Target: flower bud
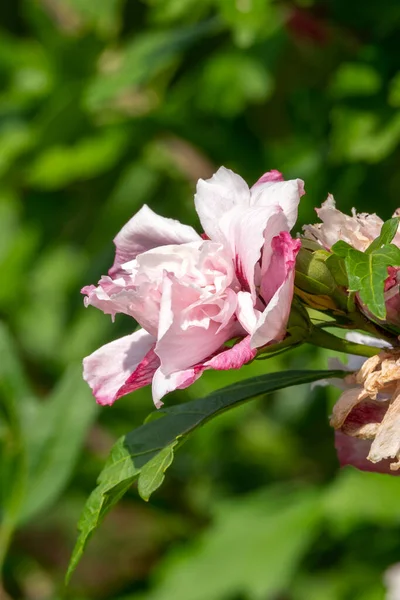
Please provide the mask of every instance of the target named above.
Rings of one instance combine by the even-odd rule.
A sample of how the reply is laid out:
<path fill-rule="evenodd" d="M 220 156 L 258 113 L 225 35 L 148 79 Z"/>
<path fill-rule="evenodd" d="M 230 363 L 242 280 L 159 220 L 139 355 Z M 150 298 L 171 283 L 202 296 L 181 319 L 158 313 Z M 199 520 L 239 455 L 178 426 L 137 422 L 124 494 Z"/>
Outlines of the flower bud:
<path fill-rule="evenodd" d="M 333 293 L 337 287 L 334 278 L 325 263 L 326 258 L 329 254 L 319 250 L 312 252 L 302 247 L 299 252 L 296 262 L 296 269 L 295 282 L 296 286 L 305 291 L 312 294 L 323 295 L 329 295 Z"/>
<path fill-rule="evenodd" d="M 347 295 L 344 290 L 339 287 L 326 262 L 327 258 L 332 254 L 324 250 L 319 249 L 313 250 L 308 242 L 302 246 L 296 260 L 295 283 L 295 293 L 308 306 L 317 310 L 329 310 L 342 312 L 346 311 L 347 303 Z"/>

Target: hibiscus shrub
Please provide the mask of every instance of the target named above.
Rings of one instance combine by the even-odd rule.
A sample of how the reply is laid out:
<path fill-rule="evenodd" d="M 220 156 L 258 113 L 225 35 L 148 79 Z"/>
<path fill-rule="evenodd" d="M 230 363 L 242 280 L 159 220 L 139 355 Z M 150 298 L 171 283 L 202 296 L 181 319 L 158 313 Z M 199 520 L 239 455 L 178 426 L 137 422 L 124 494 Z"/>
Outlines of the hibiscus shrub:
<path fill-rule="evenodd" d="M 199 180 L 194 202 L 203 231 L 199 233 L 178 221 L 159 216 L 145 205 L 115 236 L 116 256 L 108 276 L 103 276 L 97 286 L 84 286 L 85 306 L 93 305 L 114 318 L 117 313 L 125 313 L 141 326 L 134 333 L 107 344 L 84 359 L 84 375 L 99 405 L 109 405 L 122 396 L 151 383 L 154 404 L 159 410 L 166 393 L 192 385 L 206 369 L 224 370 L 237 369 L 253 360 L 266 359 L 300 344 L 309 343 L 365 357 L 360 364 L 323 371 L 284 371 L 248 379 L 222 389 L 202 399 L 160 410 L 159 417 L 122 437 L 113 448 L 98 485 L 89 498 L 79 525 L 80 535 L 71 560 L 68 578 L 79 561 L 87 540 L 104 516 L 137 479 L 139 493 L 146 501 L 161 484 L 179 446 L 193 430 L 221 412 L 259 395 L 298 384 L 336 378 L 344 391 L 334 407 L 331 424 L 336 429 L 338 455 L 342 465 L 351 464 L 363 470 L 395 474 L 400 467 L 400 446 L 399 319 L 400 226 L 398 216 L 384 223 L 376 214 L 345 215 L 337 209 L 332 195 L 317 212 L 323 223 L 305 226 L 303 236 L 293 238 L 289 232 L 296 224 L 299 201 L 305 192 L 303 180 L 285 180 L 277 170 L 267 172 L 249 189 L 244 179 L 222 166 L 210 180 Z M 325 328 L 359 330 L 343 339 Z M 296 260 L 302 247 L 308 258 Z"/>
<path fill-rule="evenodd" d="M 398 51 L 399 2 L 312 0 L 5 0 L 0 3 L 0 260 L 2 279 L 0 299 L 0 596 L 25 600 L 67 597 L 83 600 L 248 600 L 284 597 L 290 600 L 383 600 L 383 574 L 400 556 L 396 443 L 398 299 L 398 224 L 390 218 L 399 204 L 400 81 Z M 73 568 L 89 536 L 107 514 L 64 594 L 60 589 L 75 540 L 75 524 L 93 487 L 81 521 Z M 145 227 L 144 236 L 128 237 L 127 256 L 121 231 L 115 268 L 94 285 L 113 263 L 112 239 L 131 218 Z M 232 176 L 237 192 L 211 178 L 222 164 L 244 177 Z M 276 170 L 259 177 L 274 166 L 281 170 L 293 195 L 277 197 L 283 178 Z M 173 230 L 175 250 L 166 266 L 165 244 L 167 232 Z M 297 222 L 290 213 L 303 189 L 292 182 L 304 178 L 307 192 L 299 201 Z M 385 578 L 396 594 L 398 567 L 392 567 Z M 85 302 L 101 307 L 83 309 L 79 291 L 85 285 Z M 161 229 L 152 251 L 142 244 Z M 192 198 L 199 180 L 198 212 Z"/>

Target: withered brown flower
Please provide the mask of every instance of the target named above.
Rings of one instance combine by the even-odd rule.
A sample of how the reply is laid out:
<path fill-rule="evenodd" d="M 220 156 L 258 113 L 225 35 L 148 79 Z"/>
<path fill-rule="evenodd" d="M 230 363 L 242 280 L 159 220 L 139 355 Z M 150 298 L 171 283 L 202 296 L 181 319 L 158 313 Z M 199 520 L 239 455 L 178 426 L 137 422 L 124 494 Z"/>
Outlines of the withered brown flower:
<path fill-rule="evenodd" d="M 368 440 L 370 444 L 364 443 L 360 445 L 356 452 L 353 446 L 339 434 L 337 446 L 342 464 L 354 464 L 360 468 L 369 468 L 362 464 L 361 448 L 367 455 L 366 459 L 372 463 L 379 463 L 390 458 L 390 471 L 397 471 L 400 467 L 400 349 L 387 349 L 365 361 L 359 371 L 346 377 L 345 382 L 349 387 L 343 393 L 334 407 L 331 419 L 331 425 L 339 432 L 356 440 Z M 387 470 L 385 467 L 370 470 Z"/>

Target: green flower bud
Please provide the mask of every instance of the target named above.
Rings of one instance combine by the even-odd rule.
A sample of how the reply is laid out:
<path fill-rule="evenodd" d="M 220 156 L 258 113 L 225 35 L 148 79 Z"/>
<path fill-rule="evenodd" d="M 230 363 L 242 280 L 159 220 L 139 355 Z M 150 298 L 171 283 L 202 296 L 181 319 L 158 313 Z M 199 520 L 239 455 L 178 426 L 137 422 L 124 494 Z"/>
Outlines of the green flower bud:
<path fill-rule="evenodd" d="M 311 294 L 331 296 L 335 291 L 337 287 L 335 280 L 325 262 L 326 258 L 324 251 L 320 251 L 312 252 L 302 247 L 299 252 L 296 260 L 295 285 L 303 291 Z"/>
<path fill-rule="evenodd" d="M 319 246 L 318 249 L 311 248 L 311 245 L 307 242 L 299 251 L 296 262 L 295 279 L 295 293 L 307 306 L 320 311 L 329 311 L 345 313 L 349 313 L 348 299 L 348 295 L 345 288 L 341 286 L 341 282 L 338 276 L 338 267 L 335 263 L 331 262 L 332 254 Z"/>

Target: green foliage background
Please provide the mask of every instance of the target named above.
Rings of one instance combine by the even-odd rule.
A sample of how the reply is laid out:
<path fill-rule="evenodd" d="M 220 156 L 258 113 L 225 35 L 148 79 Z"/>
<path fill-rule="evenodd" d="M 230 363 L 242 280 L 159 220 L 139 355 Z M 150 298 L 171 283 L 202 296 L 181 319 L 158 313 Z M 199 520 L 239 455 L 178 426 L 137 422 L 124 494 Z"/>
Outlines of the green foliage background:
<path fill-rule="evenodd" d="M 399 1 L 297 0 L 18 0 L 0 3 L 0 456 L 0 559 L 3 563 L 3 597 L 52 600 L 57 598 L 139 600 L 383 600 L 383 572 L 400 558 L 400 479 L 338 469 L 327 417 L 336 391 L 299 386 L 258 400 L 223 415 L 203 428 L 180 450 L 163 486 L 146 505 L 133 488 L 96 534 L 66 593 L 61 584 L 75 537 L 75 522 L 116 437 L 139 425 L 153 407 L 148 388 L 118 401 L 113 407 L 98 410 L 79 373 L 82 358 L 102 344 L 132 330 L 132 321 L 120 315 L 115 324 L 96 309 L 84 310 L 79 288 L 97 281 L 113 261 L 112 237 L 142 204 L 198 227 L 192 201 L 196 179 L 209 176 L 222 164 L 240 173 L 250 184 L 271 167 L 306 181 L 307 196 L 301 201 L 300 224 L 315 220 L 313 209 L 332 192 L 342 210 L 376 211 L 386 220 L 399 205 L 400 66 L 398 49 L 400 10 Z M 326 367 L 327 353 L 304 348 L 288 356 L 257 362 L 237 373 L 207 373 L 193 388 L 167 397 L 167 403 L 178 403 L 267 370 Z"/>

